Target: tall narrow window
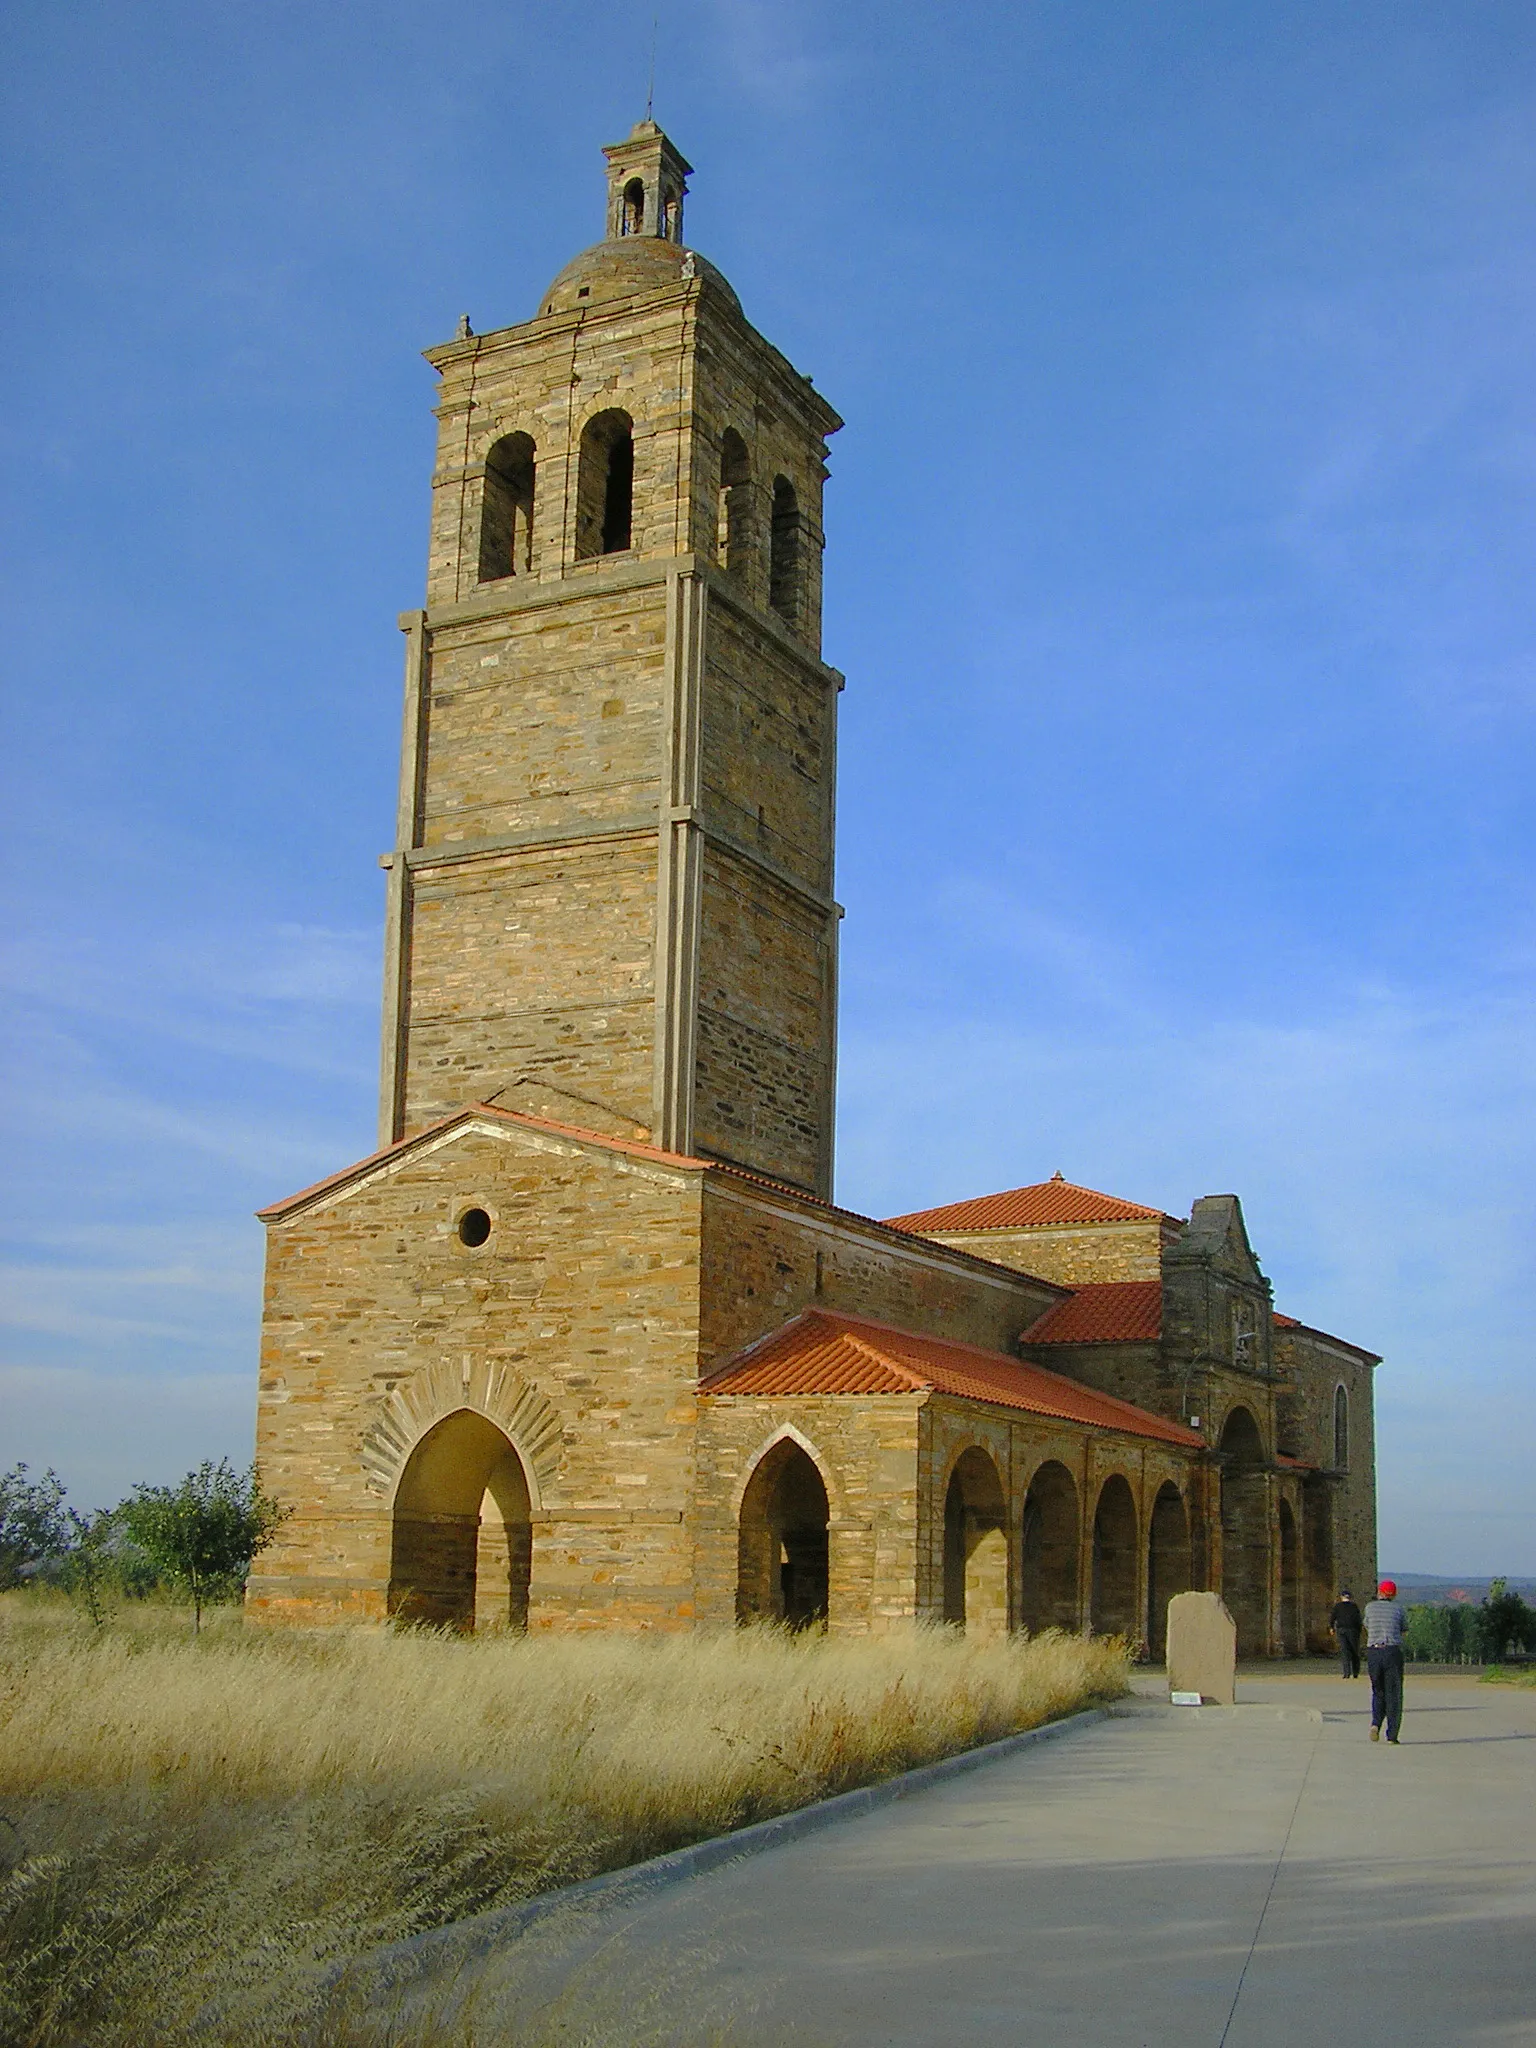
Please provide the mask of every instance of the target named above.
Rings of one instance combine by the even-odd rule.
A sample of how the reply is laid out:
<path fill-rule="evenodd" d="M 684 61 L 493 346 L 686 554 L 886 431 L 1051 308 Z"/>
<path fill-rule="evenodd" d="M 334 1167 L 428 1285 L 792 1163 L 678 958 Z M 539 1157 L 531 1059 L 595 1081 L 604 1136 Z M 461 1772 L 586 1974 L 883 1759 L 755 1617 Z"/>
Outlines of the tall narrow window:
<path fill-rule="evenodd" d="M 486 458 L 481 520 L 478 575 L 481 583 L 529 573 L 532 567 L 535 470 L 534 443 L 526 433 L 514 433 L 496 442 Z"/>
<path fill-rule="evenodd" d="M 634 178 L 625 187 L 623 195 L 620 228 L 621 235 L 640 235 L 644 228 L 645 193 L 642 181 Z"/>
<path fill-rule="evenodd" d="M 737 431 L 727 428 L 722 438 L 717 546 L 719 559 L 726 571 L 739 580 L 745 578 L 750 550 L 751 481 L 750 460 L 745 442 Z"/>
<path fill-rule="evenodd" d="M 631 416 L 617 409 L 596 415 L 585 426 L 581 438 L 577 493 L 576 558 L 588 559 L 629 549 L 632 537 L 634 453 Z"/>
<path fill-rule="evenodd" d="M 797 496 L 790 481 L 780 474 L 774 481 L 770 551 L 770 605 L 788 624 L 798 624 L 800 597 L 800 520 Z"/>
<path fill-rule="evenodd" d="M 1334 1441 L 1333 1464 L 1336 1470 L 1347 1469 L 1349 1462 L 1349 1408 L 1347 1390 L 1339 1384 L 1334 1397 L 1333 1432 Z"/>

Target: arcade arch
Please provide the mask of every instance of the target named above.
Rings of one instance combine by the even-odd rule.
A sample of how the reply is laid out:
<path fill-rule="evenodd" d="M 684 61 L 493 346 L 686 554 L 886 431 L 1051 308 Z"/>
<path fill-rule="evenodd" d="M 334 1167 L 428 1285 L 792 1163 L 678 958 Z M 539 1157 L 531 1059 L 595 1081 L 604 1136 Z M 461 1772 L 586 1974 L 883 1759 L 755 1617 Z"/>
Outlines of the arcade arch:
<path fill-rule="evenodd" d="M 1166 1654 L 1168 1604 L 1172 1598 L 1191 1589 L 1191 1546 L 1189 1517 L 1179 1488 L 1170 1481 L 1161 1486 L 1152 1509 L 1148 1548 L 1146 1640 L 1154 1657 L 1161 1658 Z"/>
<path fill-rule="evenodd" d="M 944 1506 L 943 1619 L 980 1635 L 1004 1634 L 1008 1625 L 1008 1568 L 1005 1497 L 997 1466 L 986 1451 L 973 1444 L 958 1457 L 949 1479 Z"/>
<path fill-rule="evenodd" d="M 1080 1535 L 1078 1488 L 1068 1468 L 1056 1460 L 1044 1462 L 1033 1475 L 1026 1496 L 1022 1525 L 1020 1588 L 1020 1622 L 1031 1633 L 1053 1627 L 1074 1631 L 1078 1625 L 1078 1582 Z"/>
<path fill-rule="evenodd" d="M 1138 1551 L 1137 1513 L 1130 1486 L 1124 1475 L 1116 1473 L 1106 1479 L 1098 1497 L 1093 1534 L 1091 1619 L 1094 1633 L 1126 1635 L 1134 1642 L 1139 1635 L 1136 1610 Z"/>

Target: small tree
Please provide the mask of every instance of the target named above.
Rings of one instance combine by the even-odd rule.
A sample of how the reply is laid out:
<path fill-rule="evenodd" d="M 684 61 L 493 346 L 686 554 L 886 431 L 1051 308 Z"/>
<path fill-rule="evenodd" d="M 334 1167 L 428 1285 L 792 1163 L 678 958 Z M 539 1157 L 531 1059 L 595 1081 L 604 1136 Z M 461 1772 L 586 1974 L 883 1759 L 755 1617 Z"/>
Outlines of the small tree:
<path fill-rule="evenodd" d="M 62 1560 L 60 1576 L 67 1592 L 84 1606 L 94 1626 L 103 1626 L 111 1609 L 113 1595 L 122 1589 L 118 1553 L 121 1544 L 120 1509 L 99 1510 L 87 1518 L 72 1509 L 66 1511 L 71 1540 Z"/>
<path fill-rule="evenodd" d="M 1478 1611 L 1484 1659 L 1491 1663 L 1499 1663 L 1512 1646 L 1520 1650 L 1536 1650 L 1536 1613 L 1519 1595 L 1508 1590 L 1506 1578 L 1499 1577 L 1491 1581 L 1488 1593 Z"/>
<path fill-rule="evenodd" d="M 19 1463 L 0 1477 L 0 1591 L 21 1584 L 26 1568 L 58 1555 L 66 1545 L 68 1527 L 63 1503 L 66 1490 L 51 1468 L 39 1481 L 28 1480 L 26 1463 Z"/>
<path fill-rule="evenodd" d="M 194 1633 L 199 1632 L 203 1602 L 229 1593 L 244 1581 L 253 1558 L 270 1543 L 290 1511 L 261 1491 L 254 1466 L 241 1475 L 224 1459 L 216 1465 L 206 1461 L 174 1488 L 139 1485 L 120 1511 L 123 1529 L 163 1575 L 189 1588 L 194 1606 Z"/>

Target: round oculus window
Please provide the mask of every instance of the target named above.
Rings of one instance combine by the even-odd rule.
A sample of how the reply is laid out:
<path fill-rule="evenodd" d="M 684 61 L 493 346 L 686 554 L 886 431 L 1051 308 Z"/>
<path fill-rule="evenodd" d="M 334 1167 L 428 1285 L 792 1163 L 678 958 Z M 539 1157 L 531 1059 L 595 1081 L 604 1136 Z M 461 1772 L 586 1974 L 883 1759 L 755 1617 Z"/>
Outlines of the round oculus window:
<path fill-rule="evenodd" d="M 486 1243 L 491 1233 L 492 1223 L 487 1211 L 479 1207 L 471 1207 L 464 1212 L 458 1221 L 457 1233 L 461 1243 L 470 1248 L 478 1248 Z"/>

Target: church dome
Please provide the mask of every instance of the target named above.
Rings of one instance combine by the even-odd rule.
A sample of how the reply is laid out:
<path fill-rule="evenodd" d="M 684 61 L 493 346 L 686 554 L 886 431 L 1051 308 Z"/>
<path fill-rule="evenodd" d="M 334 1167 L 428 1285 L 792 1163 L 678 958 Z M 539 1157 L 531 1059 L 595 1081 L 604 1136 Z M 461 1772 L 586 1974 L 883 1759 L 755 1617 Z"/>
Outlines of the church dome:
<path fill-rule="evenodd" d="M 605 302 L 674 289 L 684 281 L 684 268 L 691 265 L 690 275 L 706 280 L 722 293 L 733 309 L 740 313 L 739 299 L 722 273 L 705 258 L 660 235 L 640 233 L 613 237 L 585 249 L 561 270 L 545 294 L 540 309 L 542 314 L 566 312 Z"/>

